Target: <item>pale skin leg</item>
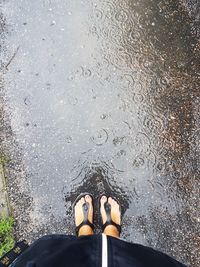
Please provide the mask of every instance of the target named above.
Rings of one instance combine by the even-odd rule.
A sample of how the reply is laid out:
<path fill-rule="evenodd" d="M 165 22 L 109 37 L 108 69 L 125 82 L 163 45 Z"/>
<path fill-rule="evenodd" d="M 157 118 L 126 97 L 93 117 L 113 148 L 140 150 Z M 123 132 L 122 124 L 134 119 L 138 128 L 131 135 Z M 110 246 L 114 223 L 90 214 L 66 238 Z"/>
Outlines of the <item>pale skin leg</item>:
<path fill-rule="evenodd" d="M 120 225 L 121 223 L 121 217 L 120 208 L 117 202 L 111 197 L 109 197 L 108 200 L 108 202 L 111 206 L 111 219 L 116 223 Z M 104 234 L 118 238 L 119 238 L 120 235 L 116 227 L 112 225 L 109 225 L 105 228 L 104 233 Z M 103 224 L 106 222 L 107 218 L 106 213 L 104 208 L 104 204 L 107 202 L 107 198 L 106 196 L 102 196 L 100 200 L 101 205 L 100 210 L 102 218 Z"/>
<path fill-rule="evenodd" d="M 89 203 L 89 206 L 88 219 L 92 224 L 93 222 L 93 209 L 92 200 L 91 196 L 87 195 L 84 197 L 83 197 L 76 203 L 75 208 L 75 225 L 77 226 L 81 224 L 84 218 L 82 207 L 85 202 Z M 94 233 L 91 227 L 86 225 L 85 225 L 81 227 L 79 231 L 79 235 L 77 236 L 88 235 L 93 235 Z"/>

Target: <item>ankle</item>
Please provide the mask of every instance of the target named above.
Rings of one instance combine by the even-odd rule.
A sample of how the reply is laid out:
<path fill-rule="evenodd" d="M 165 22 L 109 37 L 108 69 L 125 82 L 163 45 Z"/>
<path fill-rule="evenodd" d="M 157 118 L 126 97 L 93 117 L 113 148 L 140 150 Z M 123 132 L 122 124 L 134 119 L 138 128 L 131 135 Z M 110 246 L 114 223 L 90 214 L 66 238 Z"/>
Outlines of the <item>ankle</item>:
<path fill-rule="evenodd" d="M 119 232 L 116 227 L 112 225 L 108 225 L 105 229 L 103 233 L 106 235 L 108 235 L 114 237 L 119 238 L 120 236 Z"/>
<path fill-rule="evenodd" d="M 93 235 L 94 233 L 94 232 L 90 226 L 86 225 L 85 225 L 80 228 L 78 236 L 89 235 Z"/>

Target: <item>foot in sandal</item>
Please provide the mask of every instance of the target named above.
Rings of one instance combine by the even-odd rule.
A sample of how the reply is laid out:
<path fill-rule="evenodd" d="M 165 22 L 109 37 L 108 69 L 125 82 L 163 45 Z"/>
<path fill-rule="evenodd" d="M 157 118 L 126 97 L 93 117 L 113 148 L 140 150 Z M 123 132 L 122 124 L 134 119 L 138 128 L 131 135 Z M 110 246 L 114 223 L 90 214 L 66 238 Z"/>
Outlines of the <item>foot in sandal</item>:
<path fill-rule="evenodd" d="M 93 197 L 88 194 L 86 194 L 77 199 L 74 209 L 75 217 L 76 232 L 77 236 L 88 235 L 92 235 L 94 234 L 93 215 Z"/>
<path fill-rule="evenodd" d="M 120 206 L 117 201 L 113 198 L 112 197 L 108 197 L 108 199 L 105 195 L 101 197 L 100 202 L 100 209 L 102 220 L 102 230 L 104 234 L 109 235 L 114 237 L 119 238 L 121 231 L 121 215 Z"/>

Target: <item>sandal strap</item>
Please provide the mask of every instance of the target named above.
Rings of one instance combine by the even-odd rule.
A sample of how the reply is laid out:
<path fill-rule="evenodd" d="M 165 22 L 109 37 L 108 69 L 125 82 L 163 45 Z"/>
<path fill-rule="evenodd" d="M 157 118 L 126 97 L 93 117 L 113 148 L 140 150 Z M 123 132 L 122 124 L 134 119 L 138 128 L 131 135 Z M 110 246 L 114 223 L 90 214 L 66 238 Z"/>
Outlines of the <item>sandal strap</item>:
<path fill-rule="evenodd" d="M 102 229 L 103 233 L 106 227 L 112 225 L 110 226 L 115 226 L 117 229 L 120 235 L 121 233 L 121 225 L 118 224 L 111 220 L 108 221 L 104 224 L 102 225 Z"/>
<path fill-rule="evenodd" d="M 75 228 L 76 234 L 78 236 L 80 228 L 83 226 L 88 226 L 92 228 L 93 231 L 94 229 L 94 224 L 92 224 L 89 220 L 85 220 L 87 221 L 84 221 L 79 225 Z"/>

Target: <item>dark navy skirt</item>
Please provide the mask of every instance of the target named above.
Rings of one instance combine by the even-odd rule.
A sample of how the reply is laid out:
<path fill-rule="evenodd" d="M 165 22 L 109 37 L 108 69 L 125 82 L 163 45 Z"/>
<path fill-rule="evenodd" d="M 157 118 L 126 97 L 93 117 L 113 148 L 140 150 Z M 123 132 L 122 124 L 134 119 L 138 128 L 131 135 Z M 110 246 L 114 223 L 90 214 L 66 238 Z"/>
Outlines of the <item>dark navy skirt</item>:
<path fill-rule="evenodd" d="M 70 235 L 52 235 L 48 236 L 44 236 L 36 241 L 11 264 L 11 267 L 102 267 L 106 266 L 107 267 L 186 267 L 174 259 L 165 254 L 148 247 L 137 244 L 133 244 L 119 239 L 107 236 L 106 239 L 106 255 L 103 246 L 103 239 L 102 235 L 83 236 L 78 238 Z M 106 260 L 102 258 L 106 256 Z"/>

